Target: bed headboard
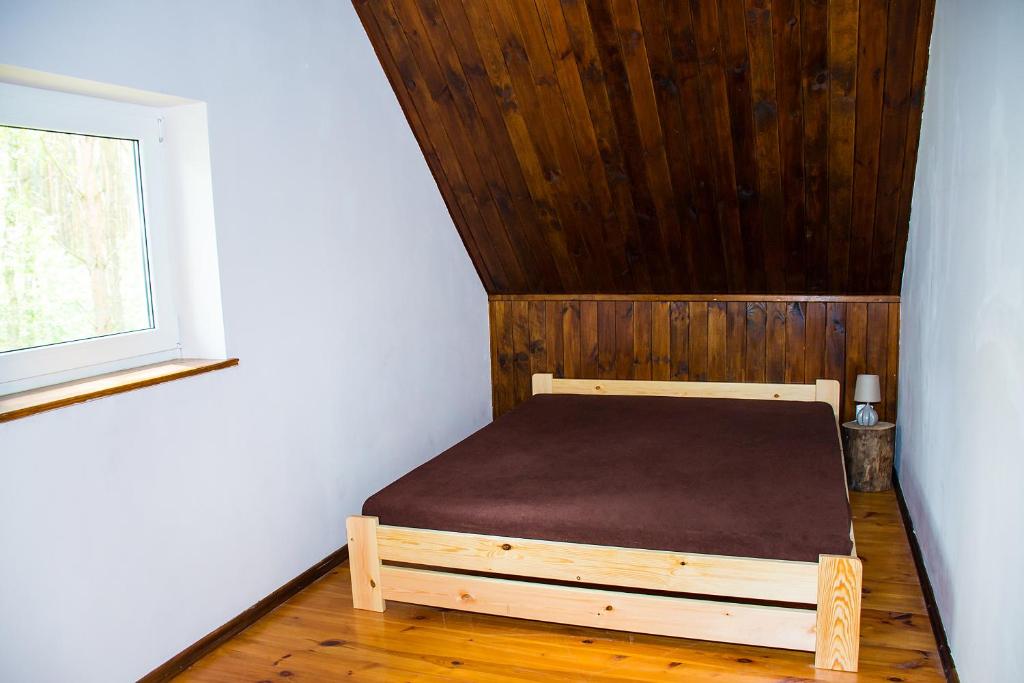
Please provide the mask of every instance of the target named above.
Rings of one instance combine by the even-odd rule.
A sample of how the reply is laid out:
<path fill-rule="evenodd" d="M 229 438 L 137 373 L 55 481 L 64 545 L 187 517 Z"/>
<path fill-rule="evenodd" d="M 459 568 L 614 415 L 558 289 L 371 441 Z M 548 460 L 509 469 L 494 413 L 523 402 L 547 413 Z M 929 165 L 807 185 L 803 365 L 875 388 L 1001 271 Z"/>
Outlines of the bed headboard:
<path fill-rule="evenodd" d="M 840 386 L 837 380 L 818 379 L 814 384 L 782 384 L 631 380 L 559 379 L 548 373 L 537 373 L 532 376 L 532 393 L 600 395 L 625 395 L 720 398 L 799 401 L 820 401 L 830 404 L 838 421 Z"/>

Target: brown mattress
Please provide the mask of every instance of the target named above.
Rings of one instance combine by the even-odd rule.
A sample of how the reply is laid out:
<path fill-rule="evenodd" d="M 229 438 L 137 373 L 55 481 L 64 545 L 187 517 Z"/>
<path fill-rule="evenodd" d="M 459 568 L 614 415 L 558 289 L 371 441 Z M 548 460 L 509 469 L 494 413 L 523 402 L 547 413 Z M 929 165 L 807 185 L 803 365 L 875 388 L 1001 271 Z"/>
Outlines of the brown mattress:
<path fill-rule="evenodd" d="M 850 554 L 850 515 L 837 430 L 831 407 L 825 403 L 655 397 L 537 395 L 367 499 L 362 513 L 379 517 L 381 524 L 556 541 L 737 556 L 816 561 L 819 554 Z"/>

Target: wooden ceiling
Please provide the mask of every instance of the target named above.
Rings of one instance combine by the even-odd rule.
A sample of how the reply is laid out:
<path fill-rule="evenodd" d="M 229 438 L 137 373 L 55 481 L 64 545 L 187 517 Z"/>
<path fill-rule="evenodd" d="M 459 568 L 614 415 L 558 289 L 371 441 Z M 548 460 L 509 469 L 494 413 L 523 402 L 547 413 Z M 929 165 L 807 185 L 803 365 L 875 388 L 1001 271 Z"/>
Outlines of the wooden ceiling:
<path fill-rule="evenodd" d="M 934 0 L 353 0 L 488 293 L 899 293 L 906 245 Z"/>

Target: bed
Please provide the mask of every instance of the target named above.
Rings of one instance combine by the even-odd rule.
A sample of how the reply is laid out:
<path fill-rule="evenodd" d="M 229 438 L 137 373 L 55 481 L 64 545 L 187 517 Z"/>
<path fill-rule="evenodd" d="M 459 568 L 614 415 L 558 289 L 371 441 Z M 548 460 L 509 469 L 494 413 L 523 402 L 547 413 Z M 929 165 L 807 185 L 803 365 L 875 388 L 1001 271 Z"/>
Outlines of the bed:
<path fill-rule="evenodd" d="M 837 423 L 839 383 L 827 379 L 804 385 L 556 379 L 548 373 L 533 375 L 533 397 L 460 443 L 371 496 L 347 525 L 354 608 L 383 611 L 387 600 L 592 627 L 811 651 L 816 667 L 854 672 L 857 668 L 862 565 L 856 556 Z"/>

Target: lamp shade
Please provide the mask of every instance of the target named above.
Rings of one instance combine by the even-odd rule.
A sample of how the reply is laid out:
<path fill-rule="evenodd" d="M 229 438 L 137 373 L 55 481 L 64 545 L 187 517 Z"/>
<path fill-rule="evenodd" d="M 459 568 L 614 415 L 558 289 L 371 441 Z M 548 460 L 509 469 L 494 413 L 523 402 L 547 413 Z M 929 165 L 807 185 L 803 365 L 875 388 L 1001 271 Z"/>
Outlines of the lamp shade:
<path fill-rule="evenodd" d="M 876 375 L 858 374 L 856 381 L 854 401 L 861 403 L 876 403 L 881 401 L 879 377 Z"/>

